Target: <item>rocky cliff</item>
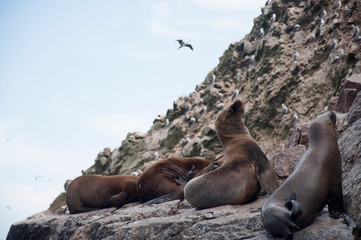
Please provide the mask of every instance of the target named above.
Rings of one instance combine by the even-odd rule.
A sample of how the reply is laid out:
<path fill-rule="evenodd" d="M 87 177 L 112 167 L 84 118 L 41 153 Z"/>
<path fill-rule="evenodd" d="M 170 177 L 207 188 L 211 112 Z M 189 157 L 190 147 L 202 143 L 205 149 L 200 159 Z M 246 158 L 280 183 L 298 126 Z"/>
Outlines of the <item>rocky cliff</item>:
<path fill-rule="evenodd" d="M 218 66 L 211 70 L 202 83 L 197 85 L 195 91 L 174 101 L 172 109 L 168 109 L 165 114 L 157 117 L 147 133 L 130 133 L 117 149 L 100 152 L 93 165 L 82 173 L 107 175 L 126 174 L 136 171 L 141 173 L 156 160 L 172 156 L 202 156 L 212 160 L 222 155 L 221 145 L 215 133 L 214 122 L 217 112 L 237 97 L 242 98 L 246 104 L 245 124 L 273 164 L 280 182 L 284 181 L 293 169 L 295 164 L 308 146 L 307 130 L 309 122 L 328 108 L 338 112 L 338 140 L 342 157 L 344 177 L 343 181 L 345 208 L 350 216 L 361 226 L 361 214 L 359 208 L 361 201 L 361 158 L 361 68 L 361 37 L 357 31 L 361 22 L 361 1 L 349 1 L 333 2 L 323 0 L 301 1 L 274 0 L 262 10 L 263 14 L 255 19 L 251 32 L 240 41 L 231 44 L 220 59 Z M 133 239 L 155 238 L 160 239 L 269 239 L 261 224 L 258 209 L 264 201 L 265 197 L 245 206 L 226 206 L 196 212 L 188 203 L 172 202 L 154 206 L 129 206 L 117 210 L 112 209 L 71 216 L 67 215 L 63 192 L 46 211 L 29 220 L 13 224 L 7 239 L 38 239 L 83 239 L 122 238 Z M 323 213 L 314 225 L 297 233 L 294 239 L 350 239 L 352 230 L 339 220 L 333 220 Z M 289 110 L 282 115 L 282 102 Z M 299 119 L 293 119 L 296 113 Z M 50 214 L 63 214 L 58 216 Z"/>

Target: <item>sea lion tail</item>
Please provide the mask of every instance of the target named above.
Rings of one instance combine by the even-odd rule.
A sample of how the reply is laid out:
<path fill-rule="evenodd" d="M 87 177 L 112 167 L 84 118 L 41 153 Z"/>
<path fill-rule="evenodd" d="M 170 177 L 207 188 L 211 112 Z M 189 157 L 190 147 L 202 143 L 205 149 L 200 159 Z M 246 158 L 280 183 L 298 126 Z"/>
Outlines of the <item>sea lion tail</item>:
<path fill-rule="evenodd" d="M 291 192 L 290 198 L 286 198 L 286 202 L 285 204 L 286 208 L 290 211 L 290 215 L 289 216 L 292 221 L 295 222 L 298 217 L 302 215 L 303 211 L 302 204 L 299 202 L 295 200 L 297 200 L 297 196 L 295 192 Z"/>

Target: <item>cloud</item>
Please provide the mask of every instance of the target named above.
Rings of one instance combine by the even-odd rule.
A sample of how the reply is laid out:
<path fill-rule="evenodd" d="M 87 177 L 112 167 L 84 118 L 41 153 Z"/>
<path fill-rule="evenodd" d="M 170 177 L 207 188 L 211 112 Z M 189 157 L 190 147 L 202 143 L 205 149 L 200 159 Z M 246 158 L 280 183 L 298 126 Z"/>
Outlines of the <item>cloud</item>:
<path fill-rule="evenodd" d="M 144 132 L 148 130 L 151 122 L 151 118 L 147 116 L 139 115 L 132 115 L 112 114 L 107 115 L 101 115 L 95 116 L 87 120 L 82 120 L 81 123 L 82 124 L 89 127 L 94 129 L 103 134 L 120 139 L 124 139 L 129 132 L 129 131 L 140 132 Z"/>

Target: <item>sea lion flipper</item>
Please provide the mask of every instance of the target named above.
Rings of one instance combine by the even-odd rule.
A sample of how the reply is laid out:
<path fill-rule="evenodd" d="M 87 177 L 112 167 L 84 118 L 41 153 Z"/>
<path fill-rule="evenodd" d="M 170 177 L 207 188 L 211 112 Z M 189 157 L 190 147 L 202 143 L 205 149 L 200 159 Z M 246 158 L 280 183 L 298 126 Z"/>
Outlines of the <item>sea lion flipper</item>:
<path fill-rule="evenodd" d="M 253 144 L 255 145 L 248 147 L 248 152 L 252 159 L 256 169 L 257 179 L 262 188 L 270 195 L 276 190 L 279 186 L 277 182 L 275 173 L 268 159 L 257 144 Z"/>
<path fill-rule="evenodd" d="M 144 203 L 141 205 L 159 204 L 166 202 L 172 201 L 175 200 L 182 200 L 184 199 L 183 188 L 180 191 L 179 189 L 172 192 L 151 200 Z"/>

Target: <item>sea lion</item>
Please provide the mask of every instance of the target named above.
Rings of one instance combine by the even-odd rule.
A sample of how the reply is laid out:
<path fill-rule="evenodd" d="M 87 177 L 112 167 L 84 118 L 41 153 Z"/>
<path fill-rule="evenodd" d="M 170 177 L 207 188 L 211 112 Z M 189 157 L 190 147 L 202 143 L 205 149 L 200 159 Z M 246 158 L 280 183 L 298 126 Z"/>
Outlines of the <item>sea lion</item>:
<path fill-rule="evenodd" d="M 275 173 L 267 158 L 255 140 L 250 136 L 249 132 L 242 119 L 244 111 L 244 105 L 242 101 L 238 99 L 222 111 L 217 117 L 215 124 L 217 134 L 223 146 L 224 153 L 221 165 L 215 166 L 213 171 L 207 172 L 200 176 L 194 178 L 187 183 L 184 189 L 184 194 L 187 201 L 194 206 L 198 208 L 207 208 L 229 204 L 241 204 L 249 202 L 255 199 L 258 195 L 262 187 L 270 196 L 278 187 Z"/>
<path fill-rule="evenodd" d="M 154 164 L 146 170 L 144 172 L 139 178 L 137 185 L 137 191 L 138 197 L 141 202 L 147 202 L 147 204 L 154 204 L 177 199 L 184 199 L 183 191 L 185 184 L 203 169 L 208 166 L 211 162 L 203 158 L 185 158 L 173 157 L 171 158 L 163 159 Z"/>
<path fill-rule="evenodd" d="M 315 119 L 311 124 L 309 128 L 309 148 L 301 158 L 292 174 L 287 179 L 270 197 L 263 206 L 261 212 L 261 217 L 264 228 L 270 233 L 277 237 L 283 237 L 286 239 L 291 239 L 295 231 L 306 227 L 313 223 L 327 203 L 330 215 L 334 218 L 339 216 L 343 211 L 342 178 L 342 172 L 341 159 L 335 133 L 336 115 L 332 112 L 326 112 Z"/>
<path fill-rule="evenodd" d="M 66 203 L 71 214 L 84 212 L 111 207 L 121 207 L 125 204 L 134 201 L 138 201 L 136 191 L 136 184 L 139 177 L 127 175 L 106 176 L 90 175 L 83 175 L 73 180 L 69 185 L 66 192 Z"/>

